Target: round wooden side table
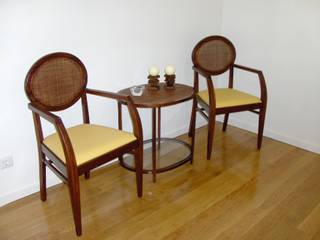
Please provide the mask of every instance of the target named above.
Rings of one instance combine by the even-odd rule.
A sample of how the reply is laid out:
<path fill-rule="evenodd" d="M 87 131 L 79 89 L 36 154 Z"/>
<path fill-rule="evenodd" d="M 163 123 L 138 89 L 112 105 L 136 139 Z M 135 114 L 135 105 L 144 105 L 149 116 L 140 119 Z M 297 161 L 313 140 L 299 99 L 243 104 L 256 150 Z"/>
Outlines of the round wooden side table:
<path fill-rule="evenodd" d="M 130 88 L 123 89 L 118 93 L 125 95 L 130 95 L 134 103 L 137 108 L 152 108 L 152 138 L 143 142 L 145 146 L 151 143 L 151 160 L 152 158 L 151 168 L 144 166 L 143 171 L 145 173 L 152 173 L 154 183 L 156 180 L 156 173 L 164 172 L 175 168 L 185 163 L 193 160 L 194 144 L 194 134 L 191 140 L 191 145 L 185 142 L 177 139 L 169 138 L 161 138 L 161 108 L 163 107 L 170 106 L 190 100 L 194 98 L 194 91 L 192 87 L 182 84 L 175 84 L 175 89 L 166 89 L 164 83 L 160 83 L 160 90 L 150 90 L 146 88 L 145 89 L 142 96 L 133 96 L 130 92 Z M 179 158 L 174 162 L 169 164 L 164 167 L 157 166 L 157 160 L 160 161 L 160 150 L 165 142 L 171 145 L 171 152 L 174 152 L 174 148 L 178 146 L 184 148 L 185 154 L 180 160 Z M 134 161 L 127 158 L 120 158 L 120 164 L 124 167 L 135 172 Z M 121 131 L 122 129 L 122 105 L 125 103 L 118 102 L 118 126 Z M 168 158 L 170 154 L 166 153 L 164 158 Z M 144 156 L 146 155 L 146 150 Z"/>

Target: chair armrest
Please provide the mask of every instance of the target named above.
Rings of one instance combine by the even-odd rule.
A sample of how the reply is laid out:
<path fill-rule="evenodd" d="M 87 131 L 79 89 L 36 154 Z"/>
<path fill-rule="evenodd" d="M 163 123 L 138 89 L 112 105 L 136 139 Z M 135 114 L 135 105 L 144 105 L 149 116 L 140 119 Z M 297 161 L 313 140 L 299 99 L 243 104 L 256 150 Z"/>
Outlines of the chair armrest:
<path fill-rule="evenodd" d="M 193 65 L 193 70 L 206 78 L 210 77 L 211 75 L 211 74 L 194 66 Z"/>
<path fill-rule="evenodd" d="M 261 72 L 262 74 L 262 71 L 260 70 L 255 69 L 240 65 L 236 64 L 234 64 L 233 67 L 241 69 L 245 71 L 247 71 L 259 74 Z"/>
<path fill-rule="evenodd" d="M 128 102 L 130 97 L 130 96 L 120 94 L 106 91 L 92 89 L 88 89 L 87 87 L 86 92 L 88 94 L 104 97 L 114 99 L 116 100 Z"/>
<path fill-rule="evenodd" d="M 132 98 L 128 95 L 124 95 L 116 93 L 106 91 L 91 89 L 86 88 L 86 94 L 90 94 L 94 95 L 113 99 L 119 101 L 124 102 L 127 104 L 132 124 L 133 128 L 133 132 L 136 138 L 139 140 L 140 144 L 143 144 L 143 136 L 142 125 L 140 117 L 136 107 L 133 102 Z"/>
<path fill-rule="evenodd" d="M 40 116 L 48 121 L 54 125 L 56 125 L 63 122 L 62 121 L 61 118 L 48 111 L 37 105 L 33 103 L 29 103 L 28 106 L 28 107 L 32 112 L 36 113 Z"/>
<path fill-rule="evenodd" d="M 54 125 L 55 128 L 58 134 L 60 141 L 62 145 L 66 160 L 66 163 L 68 171 L 68 175 L 73 177 L 77 175 L 76 168 L 77 166 L 76 162 L 73 148 L 65 127 L 60 117 L 57 116 L 38 105 L 33 103 L 29 103 L 28 108 L 35 114 L 45 119 Z M 41 123 L 36 120 L 35 121 L 36 127 L 40 128 L 36 130 L 38 141 L 42 142 L 42 136 Z M 39 138 L 39 132 L 41 132 L 41 138 Z M 40 121 L 39 117 L 36 118 Z"/>
<path fill-rule="evenodd" d="M 264 76 L 262 71 L 260 70 L 255 69 L 240 65 L 236 64 L 234 64 L 233 67 L 236 68 L 246 71 L 251 72 L 257 74 L 259 78 L 260 88 L 261 93 L 260 98 L 263 104 L 266 104 L 267 100 L 267 90 Z"/>

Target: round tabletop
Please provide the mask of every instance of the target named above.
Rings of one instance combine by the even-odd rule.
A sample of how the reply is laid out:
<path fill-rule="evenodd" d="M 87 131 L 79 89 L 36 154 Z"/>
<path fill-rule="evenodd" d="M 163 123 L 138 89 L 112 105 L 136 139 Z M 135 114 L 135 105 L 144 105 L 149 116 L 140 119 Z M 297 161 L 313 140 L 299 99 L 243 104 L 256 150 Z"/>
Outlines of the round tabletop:
<path fill-rule="evenodd" d="M 130 91 L 130 88 L 123 89 L 118 92 L 120 94 L 127 95 L 131 96 L 136 107 L 145 108 L 154 108 L 168 106 L 172 105 L 192 99 L 194 95 L 194 91 L 192 87 L 182 84 L 175 84 L 175 89 L 169 89 L 165 88 L 165 83 L 160 83 L 160 90 L 149 90 L 146 84 L 142 96 L 133 96 Z"/>

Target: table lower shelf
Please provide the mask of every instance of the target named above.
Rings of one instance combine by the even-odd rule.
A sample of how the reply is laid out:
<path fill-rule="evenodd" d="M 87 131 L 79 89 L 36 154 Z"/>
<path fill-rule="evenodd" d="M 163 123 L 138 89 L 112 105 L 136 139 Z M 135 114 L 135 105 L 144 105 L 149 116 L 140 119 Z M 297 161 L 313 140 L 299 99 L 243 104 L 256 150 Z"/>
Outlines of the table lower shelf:
<path fill-rule="evenodd" d="M 165 172 L 180 166 L 185 163 L 191 162 L 192 158 L 191 147 L 188 143 L 177 139 L 167 138 L 160 138 L 160 147 L 158 144 L 158 140 L 157 138 L 156 155 L 156 173 Z M 152 172 L 152 140 L 150 139 L 145 141 L 144 142 L 144 156 L 143 173 L 147 174 Z M 123 161 L 120 161 L 121 166 L 131 171 L 135 171 L 134 159 L 132 155 L 129 155 L 125 157 L 124 156 Z"/>

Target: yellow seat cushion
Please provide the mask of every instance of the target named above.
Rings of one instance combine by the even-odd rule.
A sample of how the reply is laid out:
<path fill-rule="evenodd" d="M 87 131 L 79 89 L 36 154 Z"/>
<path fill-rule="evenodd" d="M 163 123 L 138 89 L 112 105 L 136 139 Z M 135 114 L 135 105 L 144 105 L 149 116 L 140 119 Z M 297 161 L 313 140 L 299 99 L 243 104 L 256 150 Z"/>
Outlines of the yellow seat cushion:
<path fill-rule="evenodd" d="M 234 89 L 224 88 L 215 89 L 216 104 L 216 108 L 222 108 L 252 104 L 261 103 L 261 101 L 258 97 L 239 91 Z M 209 105 L 209 97 L 208 90 L 204 90 L 199 92 L 198 95 L 203 101 Z"/>
<path fill-rule="evenodd" d="M 118 148 L 136 140 L 136 138 L 133 134 L 115 129 L 93 124 L 82 124 L 67 129 L 67 132 L 71 141 L 74 151 L 77 165 L 80 165 L 84 163 Z M 66 162 L 65 157 L 61 143 L 57 133 L 50 135 L 44 139 L 43 143 L 64 162 Z"/>

